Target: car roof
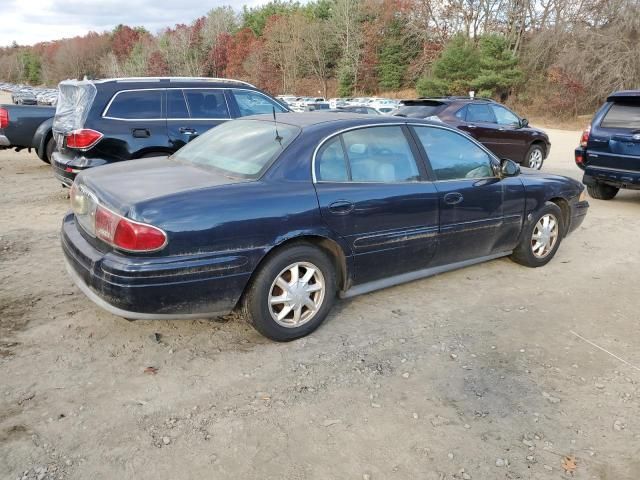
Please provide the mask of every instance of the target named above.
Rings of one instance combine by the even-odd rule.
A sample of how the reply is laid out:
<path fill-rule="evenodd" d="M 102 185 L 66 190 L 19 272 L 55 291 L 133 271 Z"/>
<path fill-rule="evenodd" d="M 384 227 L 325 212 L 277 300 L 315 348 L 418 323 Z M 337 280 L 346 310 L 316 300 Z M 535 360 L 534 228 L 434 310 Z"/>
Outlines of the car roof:
<path fill-rule="evenodd" d="M 625 91 L 620 91 L 612 93 L 608 96 L 607 101 L 611 101 L 629 99 L 640 99 L 640 90 L 623 90 Z"/>
<path fill-rule="evenodd" d="M 474 102 L 483 103 L 496 103 L 493 99 L 481 97 L 453 96 L 445 96 L 441 97 L 422 97 L 414 99 L 407 99 L 400 101 L 406 106 L 428 105 L 432 105 L 435 103 L 440 104 L 463 103 L 470 103 Z"/>
<path fill-rule="evenodd" d="M 429 124 L 443 126 L 441 122 L 418 119 L 413 119 L 402 117 L 393 117 L 378 115 L 365 115 L 361 114 L 344 112 L 318 111 L 298 113 L 294 112 L 280 113 L 276 115 L 277 122 L 299 127 L 303 129 L 332 122 L 340 122 L 342 127 L 377 124 L 391 124 L 406 123 Z M 273 114 L 263 114 L 243 118 L 273 122 Z"/>
<path fill-rule="evenodd" d="M 174 87 L 229 87 L 229 86 L 255 89 L 256 87 L 250 83 L 239 80 L 223 78 L 195 77 L 124 77 L 122 78 L 111 78 L 91 80 L 88 81 L 96 85 L 108 85 L 118 88 L 124 85 L 131 86 L 138 88 L 147 88 L 160 87 L 165 88 L 173 86 Z"/>

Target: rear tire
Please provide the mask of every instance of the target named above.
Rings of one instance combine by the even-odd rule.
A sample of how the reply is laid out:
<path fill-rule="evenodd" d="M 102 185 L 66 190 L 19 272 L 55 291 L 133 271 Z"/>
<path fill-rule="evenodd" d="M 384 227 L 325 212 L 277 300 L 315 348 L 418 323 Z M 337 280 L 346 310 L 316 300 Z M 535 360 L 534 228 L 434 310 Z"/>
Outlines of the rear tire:
<path fill-rule="evenodd" d="M 524 165 L 525 167 L 530 168 L 537 170 L 541 169 L 544 162 L 545 152 L 543 147 L 539 144 L 535 144 L 531 146 L 526 155 Z"/>
<path fill-rule="evenodd" d="M 564 221 L 560 207 L 552 202 L 546 202 L 544 207 L 538 212 L 529 224 L 525 227 L 520 242 L 511 255 L 511 259 L 522 265 L 534 268 L 540 267 L 546 265 L 555 255 L 559 247 L 564 235 Z"/>
<path fill-rule="evenodd" d="M 606 184 L 600 183 L 596 183 L 593 185 L 588 185 L 587 188 L 589 194 L 592 198 L 602 200 L 611 200 L 618 194 L 619 188 L 611 186 Z"/>
<path fill-rule="evenodd" d="M 336 273 L 331 261 L 324 252 L 308 244 L 297 244 L 278 251 L 267 260 L 252 280 L 242 299 L 242 311 L 245 317 L 259 333 L 274 341 L 290 341 L 308 335 L 321 325 L 334 304 L 336 295 Z"/>
<path fill-rule="evenodd" d="M 45 158 L 40 159 L 46 163 L 50 164 L 51 163 L 52 155 L 55 149 L 56 145 L 56 143 L 53 137 L 51 137 L 48 141 L 45 148 Z"/>

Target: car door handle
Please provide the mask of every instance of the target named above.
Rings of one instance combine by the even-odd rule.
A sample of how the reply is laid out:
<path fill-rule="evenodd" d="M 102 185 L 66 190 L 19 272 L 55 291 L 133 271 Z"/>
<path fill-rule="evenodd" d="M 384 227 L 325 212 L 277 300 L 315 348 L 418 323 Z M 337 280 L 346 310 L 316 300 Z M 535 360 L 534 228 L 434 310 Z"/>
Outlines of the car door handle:
<path fill-rule="evenodd" d="M 476 125 L 472 124 L 468 124 L 467 127 L 468 128 L 473 129 L 477 128 Z"/>
<path fill-rule="evenodd" d="M 339 215 L 344 215 L 348 214 L 352 212 L 354 208 L 354 203 L 347 201 L 342 200 L 331 203 L 328 208 L 331 213 Z"/>
<path fill-rule="evenodd" d="M 143 128 L 137 128 L 132 130 L 132 134 L 134 138 L 147 138 L 151 136 L 149 129 Z"/>
<path fill-rule="evenodd" d="M 463 200 L 463 196 L 461 193 L 457 192 L 451 192 L 444 195 L 444 202 L 449 205 L 455 205 L 461 203 Z"/>
<path fill-rule="evenodd" d="M 197 132 L 195 129 L 187 127 L 181 127 L 180 129 L 179 127 L 179 132 L 188 135 L 193 135 L 197 133 Z"/>

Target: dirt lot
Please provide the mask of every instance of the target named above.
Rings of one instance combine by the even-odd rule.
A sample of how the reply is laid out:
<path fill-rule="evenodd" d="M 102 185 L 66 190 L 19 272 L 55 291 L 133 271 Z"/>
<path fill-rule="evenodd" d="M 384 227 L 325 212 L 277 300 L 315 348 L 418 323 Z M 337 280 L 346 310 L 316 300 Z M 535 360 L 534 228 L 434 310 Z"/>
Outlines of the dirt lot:
<path fill-rule="evenodd" d="M 67 194 L 53 178 L 48 167 L 30 153 L 0 152 L 1 213 L 0 218 L 0 478 L 5 479 L 170 479 L 523 479 L 570 478 L 563 465 L 578 479 L 639 479 L 640 473 L 640 331 L 638 316 L 640 285 L 640 193 L 624 192 L 613 202 L 591 201 L 591 210 L 582 228 L 565 241 L 554 261 L 545 268 L 530 270 L 504 259 L 340 302 L 324 326 L 308 338 L 285 345 L 267 341 L 241 321 L 127 321 L 99 310 L 74 287 L 64 271 L 58 236 L 59 221 L 67 208 Z M 550 131 L 554 151 L 544 170 L 580 177 L 571 157 L 579 132 Z M 150 365 L 158 369 L 156 375 L 143 372 Z M 619 360 L 585 340 L 616 354 Z"/>

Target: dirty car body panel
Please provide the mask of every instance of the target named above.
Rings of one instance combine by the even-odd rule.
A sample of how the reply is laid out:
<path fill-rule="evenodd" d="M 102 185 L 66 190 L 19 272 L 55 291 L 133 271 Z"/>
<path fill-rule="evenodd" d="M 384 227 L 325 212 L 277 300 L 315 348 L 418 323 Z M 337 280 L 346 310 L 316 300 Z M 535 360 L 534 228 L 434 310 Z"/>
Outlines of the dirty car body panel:
<path fill-rule="evenodd" d="M 579 200 L 583 185 L 568 178 L 525 172 L 512 178 L 501 178 L 491 170 L 487 179 L 438 182 L 434 173 L 435 154 L 422 145 L 414 130 L 420 128 L 454 130 L 439 123 L 420 120 L 316 112 L 297 114 L 264 115 L 232 121 L 203 135 L 172 157 L 123 162 L 80 173 L 74 187 L 85 191 L 102 205 L 126 219 L 156 227 L 167 234 L 164 247 L 149 253 L 130 252 L 107 244 L 81 226 L 75 213 L 67 213 L 62 225 L 62 246 L 72 278 L 92 300 L 114 313 L 128 318 L 158 318 L 220 315 L 233 310 L 263 262 L 281 246 L 298 241 L 320 243 L 334 254 L 341 296 L 348 296 L 458 266 L 507 255 L 512 251 L 531 215 L 553 199 L 563 202 L 569 214 L 564 234 L 579 226 L 589 205 Z M 185 160 L 181 152 L 190 152 L 216 136 L 243 126 L 252 131 L 258 126 L 272 138 L 286 138 L 257 174 L 236 174 Z M 367 144 L 369 129 L 377 129 L 370 138 L 389 138 L 389 146 L 377 151 Z M 454 131 L 486 153 L 493 169 L 500 162 L 491 153 L 459 131 Z M 351 158 L 352 171 L 342 174 L 343 156 Z M 387 165 L 392 157 L 395 167 Z"/>

